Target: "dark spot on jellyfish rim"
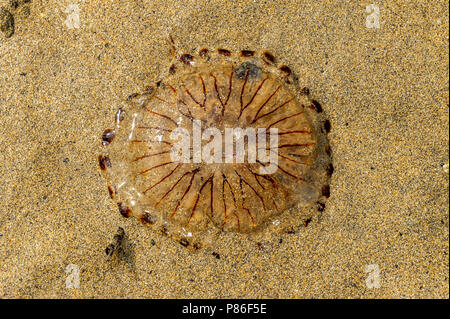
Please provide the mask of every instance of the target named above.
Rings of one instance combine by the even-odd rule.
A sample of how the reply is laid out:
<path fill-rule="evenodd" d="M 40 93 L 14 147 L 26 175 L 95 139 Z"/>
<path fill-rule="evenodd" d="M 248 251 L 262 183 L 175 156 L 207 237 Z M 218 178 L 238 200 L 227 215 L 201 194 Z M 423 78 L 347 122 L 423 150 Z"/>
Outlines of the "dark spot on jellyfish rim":
<path fill-rule="evenodd" d="M 312 105 L 312 108 L 316 110 L 317 114 L 318 113 L 324 112 L 323 111 L 322 107 L 318 101 L 314 100 L 311 101 Z"/>
<path fill-rule="evenodd" d="M 334 171 L 334 167 L 331 163 L 327 166 L 326 171 L 328 176 L 332 176 L 332 175 Z"/>
<path fill-rule="evenodd" d="M 160 80 L 156 82 L 156 86 L 159 87 L 161 86 L 162 82 L 161 80 Z"/>
<path fill-rule="evenodd" d="M 176 66 L 173 64 L 172 64 L 169 69 L 169 73 L 171 74 L 175 74 L 176 70 Z"/>
<path fill-rule="evenodd" d="M 112 186 L 108 186 L 108 191 L 111 198 L 113 199 L 115 192 Z"/>
<path fill-rule="evenodd" d="M 115 136 L 115 134 L 113 130 L 111 129 L 107 129 L 103 132 L 102 137 L 102 144 L 105 146 L 110 144 L 113 140 Z"/>
<path fill-rule="evenodd" d="M 260 251 L 265 249 L 264 245 L 260 242 L 257 242 L 258 251 L 259 249 Z"/>
<path fill-rule="evenodd" d="M 324 185 L 322 188 L 322 195 L 327 198 L 329 198 L 330 194 L 330 186 L 328 185 Z"/>
<path fill-rule="evenodd" d="M 280 70 L 288 75 L 290 75 L 292 73 L 291 69 L 287 66 L 286 65 L 282 65 L 280 68 Z"/>
<path fill-rule="evenodd" d="M 225 56 L 231 56 L 231 51 L 230 51 L 226 49 L 218 49 L 218 53 Z"/>
<path fill-rule="evenodd" d="M 307 227 L 312 220 L 312 218 L 311 217 L 307 217 L 309 218 L 305 219 L 303 223 L 304 227 Z"/>
<path fill-rule="evenodd" d="M 187 239 L 183 238 L 181 239 L 180 240 L 180 244 L 184 247 L 190 246 L 189 245 L 189 241 Z"/>
<path fill-rule="evenodd" d="M 141 215 L 140 220 L 142 224 L 146 224 L 153 225 L 156 221 L 156 217 L 147 212 L 146 212 Z"/>
<path fill-rule="evenodd" d="M 109 157 L 107 156 L 99 155 L 98 160 L 99 158 L 99 165 L 102 170 L 106 170 L 106 168 L 110 168 L 111 166 L 111 162 Z"/>
<path fill-rule="evenodd" d="M 328 133 L 331 131 L 331 124 L 329 120 L 325 120 L 323 124 L 324 126 L 324 128 L 327 134 Z"/>
<path fill-rule="evenodd" d="M 127 206 L 123 206 L 122 202 L 118 202 L 120 203 L 117 203 L 119 210 L 119 211 L 121 214 L 123 216 L 127 218 L 131 216 L 131 211 Z"/>
<path fill-rule="evenodd" d="M 203 58 L 204 58 L 208 57 L 209 53 L 208 49 L 204 48 L 199 51 L 199 56 Z"/>
<path fill-rule="evenodd" d="M 239 79 L 243 79 L 247 76 L 247 72 L 249 78 L 253 78 L 260 77 L 261 72 L 261 68 L 252 63 L 248 62 L 243 62 L 235 71 L 235 76 L 239 78 Z"/>
<path fill-rule="evenodd" d="M 269 52 L 267 51 L 263 53 L 264 58 L 266 62 L 274 63 L 275 61 L 275 57 Z"/>
<path fill-rule="evenodd" d="M 193 59 L 194 59 L 192 55 L 188 54 L 184 54 L 180 57 L 180 61 L 188 65 L 190 65 L 192 63 Z"/>
<path fill-rule="evenodd" d="M 212 252 L 212 254 L 216 259 L 220 259 L 221 257 L 219 256 L 221 255 L 216 252 Z"/>
<path fill-rule="evenodd" d="M 244 57 L 253 57 L 255 53 L 254 51 L 250 50 L 242 50 L 241 52 L 241 56 Z"/>

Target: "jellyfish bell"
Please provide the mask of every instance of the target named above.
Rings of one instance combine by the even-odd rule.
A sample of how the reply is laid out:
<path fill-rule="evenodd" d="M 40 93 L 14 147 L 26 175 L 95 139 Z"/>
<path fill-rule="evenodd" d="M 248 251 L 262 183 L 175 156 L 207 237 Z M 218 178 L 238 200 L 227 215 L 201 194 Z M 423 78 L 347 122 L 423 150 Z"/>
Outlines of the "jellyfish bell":
<path fill-rule="evenodd" d="M 168 76 L 153 89 L 131 95 L 126 109 L 122 110 L 114 128 L 106 131 L 102 136 L 104 150 L 100 163 L 113 197 L 125 217 L 135 216 L 142 221 L 152 220 L 152 223 L 143 223 L 179 241 L 183 246 L 197 248 L 206 245 L 208 233 L 232 232 L 246 234 L 261 230 L 288 211 L 316 205 L 322 206 L 329 194 L 331 155 L 327 137 L 329 125 L 318 102 L 311 99 L 307 90 L 297 88 L 292 71 L 285 66 L 277 66 L 275 58 L 267 52 L 262 53 L 260 59 L 255 51 L 243 51 L 239 55 L 225 49 L 214 54 L 209 51 L 198 56 L 182 55 L 180 63 L 172 65 Z"/>

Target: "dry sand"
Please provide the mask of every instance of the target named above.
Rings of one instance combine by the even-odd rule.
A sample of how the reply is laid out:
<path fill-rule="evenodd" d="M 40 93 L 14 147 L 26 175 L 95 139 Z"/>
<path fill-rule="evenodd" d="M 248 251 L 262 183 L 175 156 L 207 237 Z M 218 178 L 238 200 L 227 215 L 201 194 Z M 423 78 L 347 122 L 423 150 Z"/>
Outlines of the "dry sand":
<path fill-rule="evenodd" d="M 449 14 L 447 1 L 373 1 L 380 7 L 380 28 L 366 28 L 366 6 L 373 2 L 345 1 L 241 1 L 156 0 L 151 1 L 33 1 L 14 11 L 16 33 L 9 38 L 0 33 L 0 298 L 158 297 L 197 298 L 239 297 L 302 298 L 449 298 L 449 173 L 449 68 L 448 43 Z M 247 236 L 223 234 L 213 250 L 221 256 L 219 260 L 208 250 L 192 253 L 165 237 L 150 231 L 134 219 L 123 219 L 110 199 L 98 167 L 97 156 L 101 149 L 100 134 L 111 125 L 111 117 L 127 96 L 158 80 L 167 69 L 169 61 L 167 38 L 170 33 L 185 52 L 196 52 L 199 48 L 267 49 L 296 72 L 323 106 L 332 124 L 330 139 L 333 151 L 335 171 L 326 210 L 304 228 L 300 219 L 296 232 L 278 237 L 268 236 L 262 251 Z M 133 254 L 123 259 L 106 260 L 105 248 L 112 240 L 119 225 L 125 229 Z M 72 263 L 80 268 L 80 288 L 66 288 L 66 267 Z M 366 286 L 367 265 L 379 265 L 380 288 Z M 66 10 L 71 3 L 79 4 L 80 28 L 69 28 L 76 20 L 68 21 Z"/>

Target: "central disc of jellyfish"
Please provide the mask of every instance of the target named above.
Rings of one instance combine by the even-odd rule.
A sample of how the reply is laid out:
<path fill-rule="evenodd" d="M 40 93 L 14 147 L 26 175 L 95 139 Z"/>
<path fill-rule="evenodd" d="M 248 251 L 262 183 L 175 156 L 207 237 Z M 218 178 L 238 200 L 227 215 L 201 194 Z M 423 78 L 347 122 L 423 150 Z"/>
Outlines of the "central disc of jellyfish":
<path fill-rule="evenodd" d="M 110 193 L 117 202 L 121 213 L 126 217 L 133 215 L 139 218 L 143 223 L 156 226 L 166 233 L 177 233 L 180 238 L 188 232 L 200 232 L 210 229 L 245 233 L 260 227 L 273 217 L 291 208 L 299 208 L 316 203 L 321 196 L 328 160 L 322 160 L 324 144 L 320 137 L 321 131 L 315 124 L 315 112 L 309 107 L 311 103 L 305 95 L 296 95 L 293 87 L 286 84 L 285 78 L 276 73 L 264 70 L 263 64 L 245 62 L 241 64 L 225 63 L 213 67 L 209 64 L 187 67 L 185 71 L 170 78 L 149 92 L 133 96 L 128 108 L 118 113 L 114 130 L 110 131 L 115 137 L 100 160 L 108 177 Z"/>

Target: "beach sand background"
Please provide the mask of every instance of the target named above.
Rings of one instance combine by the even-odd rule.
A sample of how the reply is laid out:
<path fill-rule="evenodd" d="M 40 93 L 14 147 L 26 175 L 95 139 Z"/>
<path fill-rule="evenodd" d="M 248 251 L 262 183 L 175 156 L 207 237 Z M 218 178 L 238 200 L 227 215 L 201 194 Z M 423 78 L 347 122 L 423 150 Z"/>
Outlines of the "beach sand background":
<path fill-rule="evenodd" d="M 9 38 L 0 35 L 0 298 L 77 298 L 84 297 L 127 298 L 131 297 L 166 298 L 262 298 L 449 298 L 449 152 L 449 12 L 447 1 L 206 1 L 143 0 L 129 1 L 32 1 L 15 10 L 15 34 Z M 266 49 L 291 68 L 311 90 L 311 95 L 321 103 L 333 127 L 329 136 L 333 152 L 335 170 L 325 211 L 314 217 L 306 228 L 300 218 L 295 233 L 267 238 L 261 251 L 247 236 L 228 234 L 221 236 L 214 248 L 192 253 L 173 241 L 144 227 L 135 219 L 123 219 L 109 196 L 98 166 L 101 132 L 111 126 L 113 115 L 128 95 L 156 82 L 169 66 L 169 33 L 182 51 L 194 53 L 203 48 Z M 112 240 L 119 225 L 125 229 L 132 254 L 126 258 L 106 260 L 105 248 Z M 380 10 L 380 28 L 368 28 L 366 6 L 376 4 Z M 74 274 L 70 264 L 80 268 L 80 288 L 66 288 L 67 277 Z M 379 289 L 370 285 L 370 278 L 379 269 Z M 73 3 L 78 6 L 80 22 L 78 26 Z M 8 1 L 0 0 L 0 5 L 6 6 Z"/>

